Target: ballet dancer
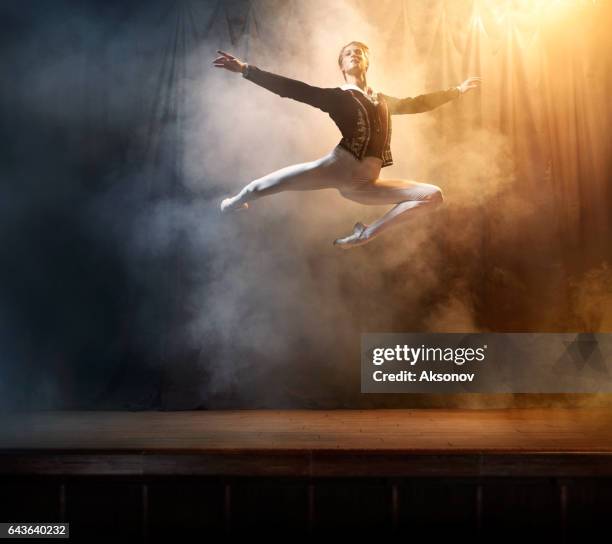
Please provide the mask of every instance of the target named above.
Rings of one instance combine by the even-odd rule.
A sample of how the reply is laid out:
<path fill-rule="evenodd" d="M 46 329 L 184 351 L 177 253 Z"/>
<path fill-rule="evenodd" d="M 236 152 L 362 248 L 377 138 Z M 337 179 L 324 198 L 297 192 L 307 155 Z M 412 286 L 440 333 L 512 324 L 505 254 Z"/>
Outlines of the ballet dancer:
<path fill-rule="evenodd" d="M 405 180 L 379 179 L 380 169 L 393 163 L 390 147 L 391 135 L 391 115 L 420 113 L 432 110 L 478 86 L 482 78 L 472 76 L 456 87 L 413 97 L 397 98 L 375 91 L 367 84 L 366 73 L 369 67 L 369 47 L 362 42 L 352 41 L 341 49 L 338 59 L 338 64 L 346 83 L 339 87 L 321 88 L 262 70 L 220 50 L 212 65 L 241 74 L 245 78 L 279 95 L 311 105 L 329 114 L 340 130 L 342 138 L 338 145 L 327 155 L 317 160 L 288 166 L 252 181 L 233 197 L 225 198 L 219 206 L 222 212 L 248 208 L 248 203 L 259 198 L 284 191 L 302 191 L 335 188 L 347 199 L 368 205 L 395 204 L 392 208 L 380 218 L 368 225 L 358 222 L 348 236 L 334 240 L 334 246 L 347 249 L 365 244 L 389 228 L 423 212 L 436 208 L 443 200 L 442 190 L 435 185 Z"/>

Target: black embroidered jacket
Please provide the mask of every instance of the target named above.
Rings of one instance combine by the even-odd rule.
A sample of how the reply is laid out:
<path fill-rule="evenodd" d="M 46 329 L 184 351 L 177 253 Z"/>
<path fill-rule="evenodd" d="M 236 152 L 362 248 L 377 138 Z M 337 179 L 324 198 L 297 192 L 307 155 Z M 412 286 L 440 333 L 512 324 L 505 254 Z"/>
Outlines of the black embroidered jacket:
<path fill-rule="evenodd" d="M 391 115 L 419 113 L 429 111 L 459 96 L 461 91 L 455 87 L 441 91 L 401 99 L 379 93 L 374 97 L 369 97 L 353 86 L 326 88 L 312 86 L 302 82 L 262 70 L 252 65 L 248 65 L 243 73 L 243 77 L 283 97 L 291 98 L 310 105 L 328 113 L 341 131 L 342 139 L 338 145 L 349 151 L 360 161 L 367 156 L 374 156 L 383 160 L 383 167 L 393 164 L 390 143 L 392 130 Z"/>

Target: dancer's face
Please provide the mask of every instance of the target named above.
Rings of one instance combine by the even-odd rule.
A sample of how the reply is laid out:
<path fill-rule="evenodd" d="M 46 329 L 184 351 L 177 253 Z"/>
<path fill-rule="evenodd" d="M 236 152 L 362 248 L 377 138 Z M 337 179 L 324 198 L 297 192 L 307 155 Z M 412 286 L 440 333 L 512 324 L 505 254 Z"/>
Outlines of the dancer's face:
<path fill-rule="evenodd" d="M 346 46 L 342 53 L 342 64 L 341 68 L 343 73 L 358 76 L 367 71 L 369 63 L 366 53 L 359 45 L 353 44 Z"/>

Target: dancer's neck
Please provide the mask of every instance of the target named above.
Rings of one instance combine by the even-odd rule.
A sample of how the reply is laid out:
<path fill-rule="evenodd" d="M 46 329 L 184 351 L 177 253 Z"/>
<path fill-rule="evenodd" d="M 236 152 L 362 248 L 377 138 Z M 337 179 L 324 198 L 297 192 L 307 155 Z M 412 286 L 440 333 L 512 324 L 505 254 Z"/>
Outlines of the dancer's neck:
<path fill-rule="evenodd" d="M 367 93 L 367 89 L 368 87 L 365 73 L 364 73 L 357 76 L 352 74 L 346 74 L 346 79 L 347 83 L 355 85 Z"/>

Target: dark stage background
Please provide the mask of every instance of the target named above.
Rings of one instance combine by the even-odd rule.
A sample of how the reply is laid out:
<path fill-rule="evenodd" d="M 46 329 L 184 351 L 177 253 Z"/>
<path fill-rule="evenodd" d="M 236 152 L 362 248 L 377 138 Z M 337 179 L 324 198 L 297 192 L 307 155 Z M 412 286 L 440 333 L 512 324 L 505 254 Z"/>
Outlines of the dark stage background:
<path fill-rule="evenodd" d="M 1 325 L 0 405 L 4 409 L 111 409 L 344 408 L 442 406 L 472 407 L 608 403 L 608 396 L 380 396 L 359 394 L 359 349 L 361 332 L 554 331 L 612 332 L 610 96 L 612 92 L 611 2 L 367 1 L 91 2 L 93 1 L 2 2 L 0 43 L 4 74 L 0 88 L 2 119 L 0 225 L 3 265 L 0 269 Z M 342 84 L 335 62 L 340 47 L 352 39 L 364 40 L 372 49 L 370 84 L 392 95 L 410 96 L 456 85 L 472 74 L 483 76 L 483 87 L 427 115 L 394 117 L 394 166 L 381 174 L 436 183 L 444 189 L 447 204 L 440 211 L 353 251 L 340 253 L 330 243 L 350 230 L 355 220 L 371 220 L 385 210 L 360 207 L 329 192 L 279 195 L 256 203 L 247 213 L 222 218 L 217 202 L 248 181 L 274 169 L 323 156 L 340 140 L 328 117 L 303 105 L 274 96 L 235 75 L 211 67 L 216 49 L 224 49 L 266 69 L 323 86 Z"/>

